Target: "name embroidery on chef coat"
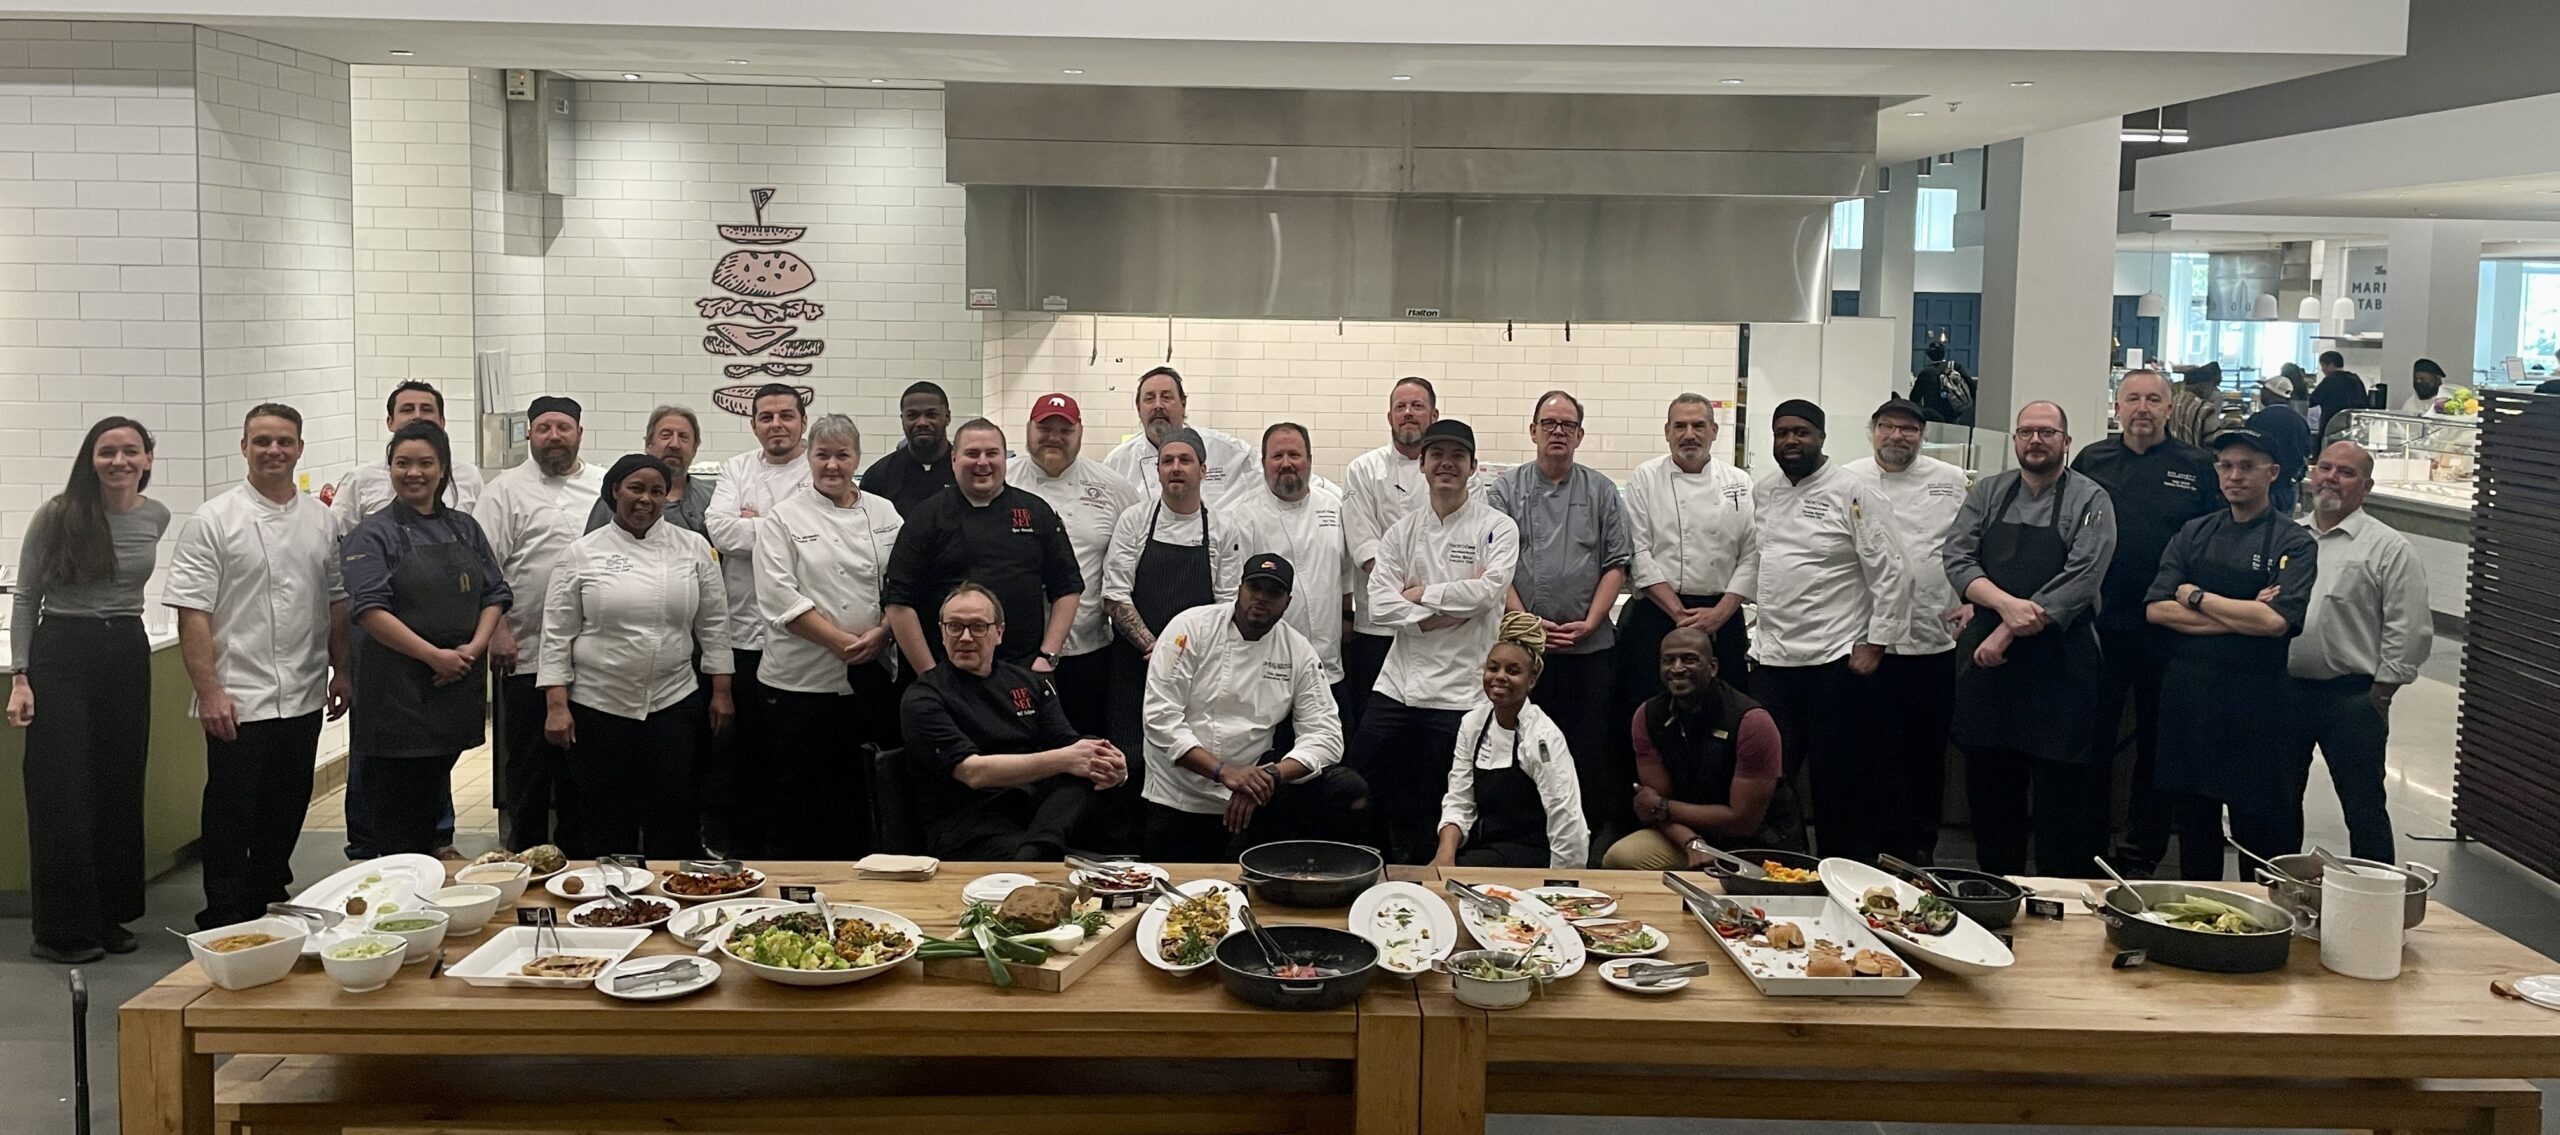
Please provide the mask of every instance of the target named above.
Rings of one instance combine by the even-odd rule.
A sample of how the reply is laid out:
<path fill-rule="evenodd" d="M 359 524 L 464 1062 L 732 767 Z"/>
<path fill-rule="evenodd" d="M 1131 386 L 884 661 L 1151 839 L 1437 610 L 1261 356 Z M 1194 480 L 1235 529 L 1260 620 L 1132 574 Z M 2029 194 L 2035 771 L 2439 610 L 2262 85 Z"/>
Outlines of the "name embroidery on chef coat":
<path fill-rule="evenodd" d="M 1828 519 L 1831 514 L 1831 507 L 1828 501 L 1808 500 L 1801 506 L 1800 515 L 1803 519 L 1819 521 Z"/>
<path fill-rule="evenodd" d="M 1932 482 L 1927 487 L 1927 495 L 1934 497 L 1954 497 L 1962 495 L 1964 489 L 1960 486 L 1942 482 Z"/>
<path fill-rule="evenodd" d="M 1738 509 L 1748 496 L 1751 488 L 1747 485 L 1729 485 L 1721 491 L 1730 507 Z"/>
<path fill-rule="evenodd" d="M 1317 523 L 1320 528 L 1340 528 L 1340 520 L 1338 510 L 1328 509 L 1318 509 L 1315 513 Z"/>
<path fill-rule="evenodd" d="M 2190 472 L 2171 470 L 2164 472 L 2164 486 L 2181 491 L 2193 491 L 2197 486 L 2197 476 Z"/>
<path fill-rule="evenodd" d="M 1264 678 L 1286 682 L 1291 679 L 1294 664 L 1284 661 L 1265 661 L 1262 666 Z"/>
<path fill-rule="evenodd" d="M 613 553 L 604 558 L 598 565 L 600 571 L 619 574 L 635 570 L 637 564 L 625 555 L 620 553 Z"/>
<path fill-rule="evenodd" d="M 1447 545 L 1445 557 L 1447 562 L 1455 564 L 1476 564 L 1478 560 L 1476 548 L 1470 543 L 1452 543 Z"/>
<path fill-rule="evenodd" d="M 1027 534 L 1031 532 L 1031 511 L 1027 508 L 1017 507 L 1010 509 L 1011 531 L 1016 534 Z"/>

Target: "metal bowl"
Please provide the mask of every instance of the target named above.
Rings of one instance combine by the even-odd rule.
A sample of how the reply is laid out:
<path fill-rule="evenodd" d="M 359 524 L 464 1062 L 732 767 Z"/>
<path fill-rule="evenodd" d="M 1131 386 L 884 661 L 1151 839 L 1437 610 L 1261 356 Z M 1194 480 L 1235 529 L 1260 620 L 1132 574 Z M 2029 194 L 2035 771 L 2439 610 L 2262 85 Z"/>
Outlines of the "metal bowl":
<path fill-rule="evenodd" d="M 2311 917 L 2302 921 L 2314 924 L 2321 905 L 2324 867 L 2317 855 L 2305 853 L 2274 857 L 2274 865 L 2307 887 L 2297 888 L 2263 871 L 2258 876 L 2273 902 L 2293 913 L 2308 913 Z M 2423 921 L 2431 891 L 2439 878 L 2435 869 L 2413 862 L 2397 866 L 2365 859 L 2349 858 L 2344 861 L 2354 866 L 2397 872 L 2407 877 L 2408 885 L 2405 901 L 2404 928 L 2414 928 Z M 2316 938 L 2316 926 L 2305 925 L 2304 936 Z"/>

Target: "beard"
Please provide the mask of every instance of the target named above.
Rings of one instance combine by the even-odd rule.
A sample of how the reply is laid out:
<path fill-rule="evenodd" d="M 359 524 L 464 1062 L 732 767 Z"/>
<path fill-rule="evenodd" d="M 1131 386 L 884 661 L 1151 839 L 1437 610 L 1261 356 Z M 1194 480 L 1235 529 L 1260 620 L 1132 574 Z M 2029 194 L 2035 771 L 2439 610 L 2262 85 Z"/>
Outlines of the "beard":
<path fill-rule="evenodd" d="M 1791 456 L 1782 454 L 1776 458 L 1777 463 L 1785 474 L 1792 479 L 1799 480 L 1817 470 L 1824 460 L 1822 455 L 1808 451 L 1801 451 Z"/>
<path fill-rule="evenodd" d="M 2041 475 L 2052 473 L 2060 469 L 2063 464 L 2059 454 L 2048 451 L 2040 454 L 2020 455 L 2018 459 L 2019 466 L 2023 470 Z"/>
<path fill-rule="evenodd" d="M 566 446 L 546 448 L 538 447 L 533 451 L 533 457 L 537 465 L 545 474 L 553 476 L 565 476 L 577 466 L 577 448 Z"/>
<path fill-rule="evenodd" d="M 1407 447 L 1418 445 L 1426 427 L 1418 426 L 1391 428 L 1391 438 L 1397 445 Z"/>
<path fill-rule="evenodd" d="M 1166 435 L 1179 428 L 1179 424 L 1167 419 L 1150 417 L 1144 424 L 1143 431 L 1151 443 L 1160 444 Z"/>
<path fill-rule="evenodd" d="M 1274 478 L 1273 489 L 1275 495 L 1284 499 L 1292 499 L 1304 493 L 1307 488 L 1307 480 L 1303 475 L 1293 474 L 1282 474 Z"/>

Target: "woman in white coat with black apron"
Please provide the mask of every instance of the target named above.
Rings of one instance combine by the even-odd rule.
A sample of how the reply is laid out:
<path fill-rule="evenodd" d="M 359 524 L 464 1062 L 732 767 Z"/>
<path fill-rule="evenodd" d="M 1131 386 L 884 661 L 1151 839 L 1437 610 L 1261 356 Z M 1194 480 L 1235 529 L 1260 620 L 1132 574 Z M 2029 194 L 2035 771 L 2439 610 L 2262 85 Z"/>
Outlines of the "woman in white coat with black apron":
<path fill-rule="evenodd" d="M 1232 599 L 1240 572 L 1241 548 L 1199 495 L 1206 447 L 1196 432 L 1184 427 L 1170 432 L 1157 447 L 1157 475 L 1162 495 L 1124 510 L 1116 524 L 1105 563 L 1102 591 L 1104 608 L 1118 637 L 1113 645 L 1110 720 L 1113 742 L 1128 753 L 1143 749 L 1142 710 L 1148 663 L 1157 636 L 1181 611 Z M 1102 849 L 1136 849 L 1143 834 L 1139 791 L 1096 796 L 1083 833 L 1086 845 Z M 1132 788 L 1143 788 L 1143 762 L 1133 762 L 1129 771 Z"/>
<path fill-rule="evenodd" d="M 1588 866 L 1589 838 L 1574 757 L 1560 728 L 1529 699 L 1543 666 L 1546 636 L 1535 615 L 1512 611 L 1504 615 L 1482 671 L 1488 704 L 1469 711 L 1462 719 L 1442 806 L 1437 851 L 1430 866 L 1580 869 Z"/>

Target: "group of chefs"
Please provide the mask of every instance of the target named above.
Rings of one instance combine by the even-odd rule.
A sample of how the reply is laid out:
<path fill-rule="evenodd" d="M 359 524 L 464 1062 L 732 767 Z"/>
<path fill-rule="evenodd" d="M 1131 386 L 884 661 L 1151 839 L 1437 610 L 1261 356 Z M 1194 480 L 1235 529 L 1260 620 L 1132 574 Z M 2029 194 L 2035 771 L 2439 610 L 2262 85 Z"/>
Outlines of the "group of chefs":
<path fill-rule="evenodd" d="M 846 859 L 870 850 L 876 797 L 945 859 L 1052 858 L 1069 848 L 1199 862 L 1288 836 L 1369 842 L 1401 862 L 1647 868 L 1703 865 L 1709 845 L 1934 860 L 1950 742 L 1961 751 L 1978 860 L 1990 871 L 2084 874 L 2095 854 L 2148 874 L 2176 835 L 2185 877 L 2219 877 L 2225 827 L 2260 854 L 2296 851 L 2312 748 L 2326 756 L 2361 857 L 2391 858 L 2381 761 L 2389 704 L 2428 652 L 2425 582 L 2406 540 L 2362 511 L 2372 457 L 2346 441 L 2316 455 L 2309 528 L 2268 505 L 2275 467 L 2264 438 L 2233 424 L 2199 447 L 2168 437 L 2169 383 L 2150 371 L 2126 376 L 2116 407 L 2122 433 L 2073 455 L 2065 411 L 2042 401 L 2017 412 L 2013 469 L 1979 481 L 1921 452 L 1922 412 L 1896 397 L 1865 416 L 1869 455 L 1835 461 L 1824 407 L 1791 399 L 1772 414 L 1773 474 L 1754 480 L 1718 452 L 1714 406 L 1688 393 L 1666 407 L 1663 447 L 1621 486 L 1579 461 L 1585 408 L 1564 390 L 1525 407 L 1534 460 L 1486 477 L 1470 424 L 1440 417 L 1431 382 L 1408 376 L 1386 391 L 1386 438 L 1331 481 L 1312 471 L 1310 430 L 1278 421 L 1252 442 L 1192 424 L 1182 375 L 1160 366 L 1136 383 L 1137 432 L 1098 461 L 1085 457 L 1083 407 L 1065 393 L 1039 397 L 1017 434 L 985 418 L 958 424 L 934 383 L 902 393 L 899 444 L 868 462 L 856 424 L 775 383 L 749 400 L 756 446 L 693 478 L 700 421 L 678 405 L 652 413 L 637 450 L 601 468 L 585 459 L 581 405 L 549 395 L 528 407 L 530 459 L 490 478 L 453 456 L 435 388 L 409 381 L 388 399 L 383 460 L 360 462 L 326 505 L 294 490 L 302 421 L 290 406 L 260 405 L 242 423 L 248 478 L 186 521 L 166 585 L 211 755 L 204 803 L 207 927 L 284 898 L 322 717 L 351 712 L 348 854 L 450 853 L 452 762 L 479 742 L 493 690 L 501 841 L 597 853 Z M 131 673 L 46 643 L 81 620 L 140 616 L 150 442 L 139 423 L 108 419 L 27 534 L 8 711 L 29 735 L 38 955 L 73 958 L 131 945 L 122 841 L 140 834 L 110 775 L 143 742 L 92 705 Z M 2111 771 L 2130 733 L 2133 793 L 2123 846 L 2112 846 Z M 874 770 L 862 745 L 900 754 Z"/>

